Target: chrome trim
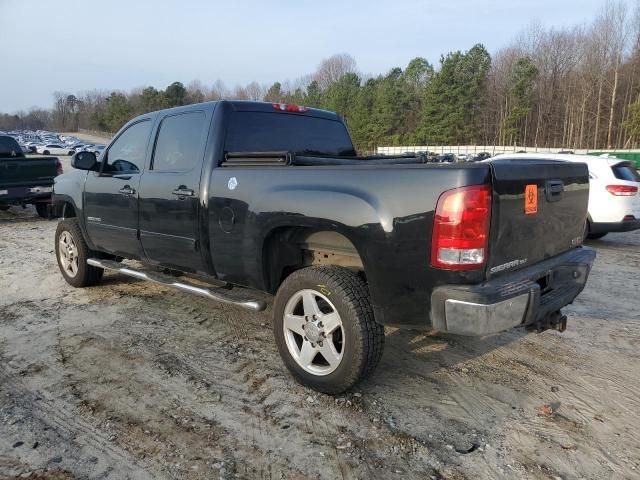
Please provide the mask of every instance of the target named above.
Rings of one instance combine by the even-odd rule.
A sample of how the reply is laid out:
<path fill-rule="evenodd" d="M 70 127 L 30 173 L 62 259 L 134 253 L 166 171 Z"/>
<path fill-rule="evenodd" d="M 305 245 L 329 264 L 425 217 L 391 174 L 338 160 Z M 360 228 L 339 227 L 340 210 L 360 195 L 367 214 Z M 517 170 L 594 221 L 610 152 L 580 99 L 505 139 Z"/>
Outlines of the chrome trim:
<path fill-rule="evenodd" d="M 258 300 L 244 299 L 236 296 L 227 291 L 219 292 L 220 289 L 196 286 L 188 283 L 180 282 L 176 281 L 174 277 L 157 272 L 143 271 L 134 269 L 118 262 L 93 258 L 89 258 L 87 262 L 89 265 L 119 272 L 126 275 L 136 278 L 149 281 L 174 288 L 190 293 L 201 296 L 224 303 L 233 304 L 254 311 L 261 311 L 265 310 L 267 305 L 264 300 Z"/>
<path fill-rule="evenodd" d="M 522 324 L 527 308 L 529 300 L 529 292 L 494 304 L 481 304 L 451 299 L 445 301 L 446 332 L 463 335 L 486 335 L 500 332 Z"/>

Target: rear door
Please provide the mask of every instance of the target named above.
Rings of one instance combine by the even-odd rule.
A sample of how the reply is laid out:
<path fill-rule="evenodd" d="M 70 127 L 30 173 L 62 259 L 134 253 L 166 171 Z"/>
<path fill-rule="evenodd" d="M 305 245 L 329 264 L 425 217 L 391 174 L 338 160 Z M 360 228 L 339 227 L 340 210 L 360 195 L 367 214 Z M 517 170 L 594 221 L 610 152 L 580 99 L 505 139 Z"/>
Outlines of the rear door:
<path fill-rule="evenodd" d="M 140 238 L 147 258 L 153 262 L 186 271 L 197 272 L 202 270 L 203 263 L 200 251 L 199 238 L 200 213 L 201 209 L 200 184 L 202 166 L 210 120 L 210 113 L 198 110 L 169 115 L 161 119 L 157 132 L 150 169 L 143 176 L 140 187 Z"/>
<path fill-rule="evenodd" d="M 582 243 L 587 213 L 589 190 L 589 177 L 587 165 L 582 163 L 532 159 L 504 159 L 491 161 L 493 182 L 493 200 L 487 276 L 491 277 L 531 265 L 564 252 Z"/>

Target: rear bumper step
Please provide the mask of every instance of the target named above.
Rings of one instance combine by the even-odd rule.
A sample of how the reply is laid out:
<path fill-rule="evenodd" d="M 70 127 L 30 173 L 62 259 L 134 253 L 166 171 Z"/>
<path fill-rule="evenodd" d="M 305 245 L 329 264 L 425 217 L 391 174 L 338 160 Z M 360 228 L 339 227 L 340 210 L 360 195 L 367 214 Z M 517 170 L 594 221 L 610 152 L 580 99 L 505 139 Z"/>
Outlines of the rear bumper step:
<path fill-rule="evenodd" d="M 209 288 L 188 283 L 176 281 L 176 277 L 153 271 L 133 269 L 121 263 L 109 260 L 90 258 L 86 261 L 90 265 L 104 269 L 116 271 L 128 276 L 153 282 L 221 302 L 231 304 L 254 311 L 261 311 L 265 310 L 267 305 L 264 300 L 244 298 L 221 288 Z"/>

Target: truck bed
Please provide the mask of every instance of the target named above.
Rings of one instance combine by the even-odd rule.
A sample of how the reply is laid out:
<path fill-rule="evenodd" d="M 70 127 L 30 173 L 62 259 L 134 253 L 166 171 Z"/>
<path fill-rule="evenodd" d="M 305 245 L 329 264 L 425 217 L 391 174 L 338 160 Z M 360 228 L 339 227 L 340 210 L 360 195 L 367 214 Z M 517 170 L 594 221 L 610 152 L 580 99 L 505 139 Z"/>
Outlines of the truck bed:
<path fill-rule="evenodd" d="M 30 157 L 0 158 L 0 188 L 5 189 L 17 187 L 51 186 L 54 182 L 53 178 L 57 175 L 58 161 L 57 157 L 39 157 Z"/>

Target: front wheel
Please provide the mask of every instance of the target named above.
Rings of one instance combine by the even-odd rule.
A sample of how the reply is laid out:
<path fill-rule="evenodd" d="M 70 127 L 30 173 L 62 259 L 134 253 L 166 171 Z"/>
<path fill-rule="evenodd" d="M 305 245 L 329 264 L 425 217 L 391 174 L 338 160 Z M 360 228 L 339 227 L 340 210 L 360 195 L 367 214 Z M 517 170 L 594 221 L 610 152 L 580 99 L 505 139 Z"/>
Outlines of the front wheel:
<path fill-rule="evenodd" d="M 75 287 L 84 287 L 94 285 L 101 280 L 104 270 L 87 264 L 87 259 L 90 258 L 90 251 L 83 237 L 80 227 L 76 218 L 69 218 L 59 222 L 55 235 L 55 252 L 60 270 L 67 283 Z"/>
<path fill-rule="evenodd" d="M 347 390 L 374 371 L 382 356 L 384 345 L 384 328 L 375 322 L 368 289 L 365 282 L 354 272 L 344 268 L 331 266 L 305 268 L 292 273 L 281 285 L 275 298 L 273 327 L 276 343 L 283 361 L 296 380 L 304 385 L 325 393 L 337 394 Z"/>

